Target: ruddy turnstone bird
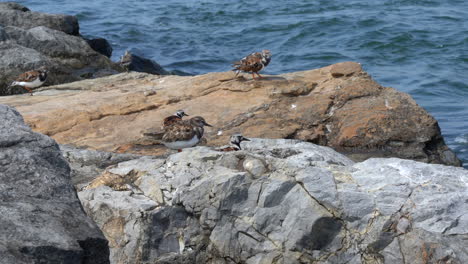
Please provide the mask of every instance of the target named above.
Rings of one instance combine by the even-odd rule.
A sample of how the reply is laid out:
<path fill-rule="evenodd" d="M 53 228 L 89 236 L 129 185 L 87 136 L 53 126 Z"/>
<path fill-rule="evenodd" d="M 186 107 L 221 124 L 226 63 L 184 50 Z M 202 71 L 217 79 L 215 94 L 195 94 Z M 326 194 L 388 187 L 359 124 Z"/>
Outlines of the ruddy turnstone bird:
<path fill-rule="evenodd" d="M 183 116 L 189 116 L 183 111 L 185 110 L 178 110 L 175 114 L 167 117 L 163 120 L 163 129 L 166 129 L 166 127 L 170 126 L 182 120 Z"/>
<path fill-rule="evenodd" d="M 236 71 L 236 78 L 240 71 L 244 72 L 251 73 L 253 77 L 254 80 L 256 78 L 255 77 L 254 73 L 258 75 L 260 79 L 262 77 L 258 72 L 262 70 L 270 63 L 271 59 L 271 54 L 269 50 L 262 50 L 262 52 L 256 52 L 249 55 L 243 58 L 239 61 L 234 62 L 231 67 L 234 67 L 233 71 Z"/>
<path fill-rule="evenodd" d="M 241 150 L 241 148 L 240 143 L 243 141 L 250 141 L 249 139 L 244 137 L 240 134 L 235 134 L 230 137 L 230 146 L 219 149 L 216 150 L 219 151 L 227 152 L 232 151 L 237 151 Z"/>
<path fill-rule="evenodd" d="M 166 127 L 163 137 L 161 142 L 167 147 L 171 149 L 177 149 L 180 153 L 183 148 L 187 148 L 192 147 L 199 143 L 203 135 L 204 131 L 204 126 L 208 126 L 213 127 L 207 123 L 203 117 L 197 116 L 187 120 L 182 120 L 173 124 L 173 125 Z"/>
<path fill-rule="evenodd" d="M 29 71 L 22 74 L 17 77 L 17 79 L 12 82 L 9 86 L 9 87 L 14 86 L 21 86 L 29 92 L 32 97 L 33 93 L 31 89 L 39 87 L 44 84 L 47 78 L 47 74 L 48 72 L 45 67 L 42 67 L 37 70 Z"/>

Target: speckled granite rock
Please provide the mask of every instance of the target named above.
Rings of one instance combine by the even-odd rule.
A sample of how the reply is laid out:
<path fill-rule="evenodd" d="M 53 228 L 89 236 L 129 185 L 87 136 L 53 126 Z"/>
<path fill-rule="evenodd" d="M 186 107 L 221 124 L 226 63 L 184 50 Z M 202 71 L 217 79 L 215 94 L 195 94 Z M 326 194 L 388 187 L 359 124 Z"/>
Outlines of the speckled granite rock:
<path fill-rule="evenodd" d="M 2 264 L 35 263 L 68 263 L 82 264 L 109 263 L 109 250 L 107 241 L 94 222 L 83 211 L 70 178 L 70 169 L 63 157 L 55 141 L 48 137 L 34 132 L 24 123 L 22 118 L 17 111 L 4 105 L 0 105 L 0 173 L 0 255 Z"/>
<path fill-rule="evenodd" d="M 244 151 L 225 153 L 202 147 L 191 148 L 165 158 L 145 157 L 120 163 L 109 168 L 86 188 L 78 193 L 86 211 L 99 225 L 110 242 L 111 263 L 256 263 L 397 263 L 468 263 L 468 202 L 468 171 L 462 168 L 422 163 L 394 158 L 374 158 L 357 164 L 329 148 L 292 140 L 276 140 L 254 139 L 244 145 Z"/>

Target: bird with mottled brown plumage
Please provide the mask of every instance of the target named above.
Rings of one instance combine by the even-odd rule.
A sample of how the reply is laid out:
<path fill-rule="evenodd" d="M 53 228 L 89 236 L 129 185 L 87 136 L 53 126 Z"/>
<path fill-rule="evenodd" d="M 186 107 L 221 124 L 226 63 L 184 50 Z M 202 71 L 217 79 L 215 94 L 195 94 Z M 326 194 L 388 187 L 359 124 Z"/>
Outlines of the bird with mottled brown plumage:
<path fill-rule="evenodd" d="M 169 116 L 165 118 L 164 117 L 163 124 L 163 129 L 172 125 L 182 120 L 183 116 L 190 116 L 183 111 L 185 110 L 177 110 L 174 115 Z"/>
<path fill-rule="evenodd" d="M 27 90 L 30 94 L 32 97 L 33 93 L 31 89 L 39 87 L 44 84 L 47 78 L 47 74 L 48 72 L 46 68 L 42 67 L 37 70 L 34 70 L 23 73 L 16 78 L 9 86 L 9 87 L 16 86 L 20 86 Z"/>
<path fill-rule="evenodd" d="M 257 74 L 259 78 L 264 78 L 258 72 L 262 70 L 270 63 L 271 59 L 271 52 L 268 50 L 262 50 L 262 52 L 256 52 L 251 54 L 232 64 L 232 67 L 234 67 L 233 71 L 236 71 L 236 77 L 240 72 L 244 72 L 251 73 L 255 80 L 255 74 Z"/>
<path fill-rule="evenodd" d="M 173 124 L 165 128 L 164 134 L 161 141 L 165 146 L 171 149 L 176 149 L 180 152 L 182 148 L 187 148 L 192 147 L 199 143 L 204 133 L 204 126 L 212 126 L 206 122 L 204 118 L 200 116 L 196 116 L 188 120 L 182 120 Z"/>

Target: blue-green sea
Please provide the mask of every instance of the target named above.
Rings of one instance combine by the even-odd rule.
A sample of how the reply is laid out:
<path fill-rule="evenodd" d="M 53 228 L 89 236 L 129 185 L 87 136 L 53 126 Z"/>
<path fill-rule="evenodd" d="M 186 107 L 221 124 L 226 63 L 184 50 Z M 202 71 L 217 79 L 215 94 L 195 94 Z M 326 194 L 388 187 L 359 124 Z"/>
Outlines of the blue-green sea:
<path fill-rule="evenodd" d="M 408 93 L 438 120 L 446 142 L 464 162 L 464 166 L 468 168 L 468 0 L 405 0 L 371 1 L 333 0 L 246 1 L 242 0 L 231 1 L 221 0 L 202 1 L 188 0 L 158 1 L 142 0 L 113 1 L 107 0 L 83 1 L 45 0 L 17 1 L 35 11 L 76 15 L 79 19 L 81 34 L 87 37 L 103 37 L 110 41 L 114 49 L 113 60 L 117 60 L 127 49 L 137 54 L 155 60 L 168 70 L 177 70 L 193 74 L 230 70 L 230 62 L 251 52 L 269 48 L 273 55 L 272 61 L 264 72 L 268 75 L 316 68 L 343 61 L 357 61 L 380 83 Z"/>

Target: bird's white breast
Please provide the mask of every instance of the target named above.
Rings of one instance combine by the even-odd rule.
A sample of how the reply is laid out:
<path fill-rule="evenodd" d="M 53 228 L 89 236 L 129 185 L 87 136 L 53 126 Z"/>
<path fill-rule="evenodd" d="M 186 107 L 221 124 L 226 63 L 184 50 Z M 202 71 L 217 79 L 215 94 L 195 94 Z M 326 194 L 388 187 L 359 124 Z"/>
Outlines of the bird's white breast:
<path fill-rule="evenodd" d="M 15 86 L 16 85 L 24 86 L 30 88 L 35 88 L 40 86 L 46 81 L 40 81 L 39 77 L 38 79 L 37 77 L 34 81 L 30 82 L 15 82 Z"/>
<path fill-rule="evenodd" d="M 192 147 L 198 143 L 199 142 L 199 138 L 195 135 L 192 139 L 185 141 L 184 141 L 164 142 L 163 144 L 167 147 L 171 149 L 180 149 Z"/>

